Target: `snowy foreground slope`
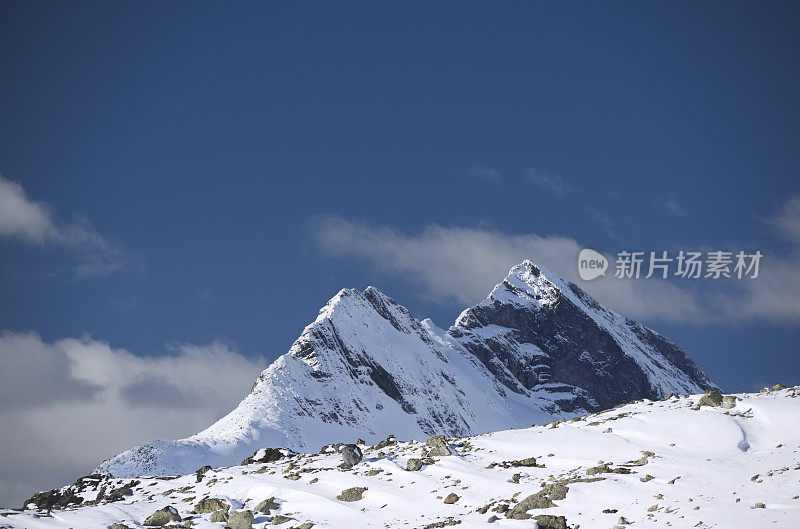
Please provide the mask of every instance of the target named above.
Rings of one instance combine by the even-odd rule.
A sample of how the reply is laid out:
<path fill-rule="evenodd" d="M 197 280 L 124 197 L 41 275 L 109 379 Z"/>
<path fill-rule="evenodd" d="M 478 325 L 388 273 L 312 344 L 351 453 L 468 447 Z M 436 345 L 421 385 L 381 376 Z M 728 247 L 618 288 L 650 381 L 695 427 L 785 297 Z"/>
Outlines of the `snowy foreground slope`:
<path fill-rule="evenodd" d="M 333 447 L 319 454 L 291 454 L 273 462 L 209 469 L 199 479 L 193 474 L 176 477 L 141 477 L 133 481 L 103 477 L 87 480 L 76 501 L 96 499 L 99 491 L 117 500 L 51 511 L 1 511 L 0 527 L 27 528 L 106 528 L 117 522 L 136 529 L 155 511 L 171 505 L 181 519 L 173 527 L 224 528 L 224 522 L 210 522 L 211 516 L 248 518 L 246 509 L 254 513 L 254 527 L 371 528 L 486 527 L 487 523 L 510 528 L 559 527 L 605 528 L 647 527 L 702 528 L 800 528 L 800 386 L 755 394 L 740 394 L 725 401 L 730 407 L 699 405 L 700 395 L 667 398 L 662 401 L 645 400 L 560 423 L 446 440 L 450 455 L 423 456 L 432 448 L 423 442 L 402 442 L 381 447 L 361 446 L 365 458 L 350 469 L 338 467 L 342 459 Z M 192 512 L 204 498 L 219 499 L 217 514 Z M 423 459 L 420 470 L 406 470 L 410 458 Z M 344 489 L 361 488 L 342 496 Z"/>
<path fill-rule="evenodd" d="M 238 463 L 258 446 L 284 447 L 301 451 L 316 450 L 324 444 L 362 438 L 372 443 L 392 432 L 402 440 L 438 434 L 462 436 L 567 418 L 643 398 L 657 399 L 669 392 L 700 393 L 714 385 L 679 347 L 646 327 L 606 309 L 577 286 L 542 267 L 527 260 L 513 269 L 482 303 L 463 312 L 449 330 L 439 329 L 430 320 L 417 321 L 409 311 L 375 288 L 342 290 L 328 302 L 289 350 L 262 373 L 250 393 L 235 410 L 204 431 L 184 440 L 151 442 L 128 450 L 102 463 L 95 471 L 121 477 L 189 472 L 205 464 L 217 466 Z"/>

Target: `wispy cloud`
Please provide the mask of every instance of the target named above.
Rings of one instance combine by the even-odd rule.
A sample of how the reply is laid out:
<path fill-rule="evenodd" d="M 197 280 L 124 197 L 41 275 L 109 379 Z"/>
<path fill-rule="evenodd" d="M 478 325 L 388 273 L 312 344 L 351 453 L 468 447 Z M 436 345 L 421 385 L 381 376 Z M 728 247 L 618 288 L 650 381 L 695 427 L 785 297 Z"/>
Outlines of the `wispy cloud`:
<path fill-rule="evenodd" d="M 670 213 L 677 216 L 682 216 L 686 215 L 685 210 L 678 204 L 676 200 L 672 198 L 668 200 L 663 204 L 664 209 Z"/>
<path fill-rule="evenodd" d="M 136 444 L 160 438 L 180 438 L 200 431 L 232 409 L 244 397 L 266 362 L 263 357 L 245 358 L 222 340 L 203 345 L 178 344 L 169 346 L 164 354 L 143 357 L 88 337 L 70 338 L 48 342 L 35 333 L 17 333 L 5 331 L 0 334 L 0 409 L 0 443 L 5 454 L 0 460 L 0 506 L 16 506 L 35 491 L 66 484 L 87 473 L 102 460 Z"/>
<path fill-rule="evenodd" d="M 75 272 L 81 276 L 105 275 L 128 268 L 132 263 L 130 256 L 116 244 L 99 234 L 86 219 L 81 218 L 71 223 L 57 223 L 49 206 L 43 202 L 30 199 L 21 184 L 6 179 L 0 174 L 0 237 L 13 238 L 29 243 L 44 245 L 56 245 L 65 249 L 76 258 Z"/>
<path fill-rule="evenodd" d="M 379 271 L 400 276 L 416 287 L 419 296 L 442 303 L 472 304 L 483 298 L 511 267 L 527 258 L 537 261 L 579 285 L 605 305 L 623 314 L 645 321 L 732 324 L 743 321 L 800 322 L 800 282 L 797 271 L 800 267 L 800 195 L 792 198 L 771 222 L 779 228 L 778 236 L 795 241 L 789 253 L 764 252 L 759 278 L 735 281 L 706 281 L 672 282 L 660 279 L 618 280 L 613 277 L 613 271 L 605 277 L 588 282 L 578 279 L 576 265 L 578 253 L 584 246 L 572 238 L 552 235 L 544 237 L 537 234 L 509 234 L 487 229 L 430 225 L 417 234 L 407 234 L 390 227 L 378 227 L 337 217 L 322 218 L 313 224 L 312 236 L 319 249 L 325 254 L 333 257 L 358 259 L 369 263 Z"/>
<path fill-rule="evenodd" d="M 490 182 L 500 182 L 503 178 L 502 173 L 496 168 L 485 166 L 473 166 L 467 170 L 467 176 L 472 179 Z"/>
<path fill-rule="evenodd" d="M 538 186 L 546 189 L 558 195 L 566 194 L 572 190 L 572 186 L 560 176 L 532 168 L 530 168 L 527 173 L 527 179 L 531 182 Z"/>

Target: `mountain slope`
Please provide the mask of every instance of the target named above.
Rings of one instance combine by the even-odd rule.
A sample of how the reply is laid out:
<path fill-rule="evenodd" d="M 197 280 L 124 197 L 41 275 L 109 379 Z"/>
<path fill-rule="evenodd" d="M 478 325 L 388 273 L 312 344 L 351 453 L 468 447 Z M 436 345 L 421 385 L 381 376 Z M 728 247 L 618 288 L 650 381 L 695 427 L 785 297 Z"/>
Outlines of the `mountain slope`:
<path fill-rule="evenodd" d="M 713 387 L 709 380 L 677 346 L 645 327 L 607 310 L 573 284 L 528 260 L 512 269 L 484 302 L 463 312 L 451 329 L 444 331 L 428 320 L 417 321 L 409 311 L 374 288 L 340 291 L 319 313 L 289 350 L 262 373 L 248 396 L 232 412 L 202 432 L 180 441 L 158 441 L 132 448 L 103 463 L 95 471 L 121 477 L 186 473 L 206 464 L 217 466 L 235 464 L 261 446 L 285 447 L 297 450 L 315 450 L 327 442 L 349 442 L 358 437 L 373 441 L 392 433 L 403 439 L 439 434 L 462 436 L 494 430 L 527 426 L 598 410 L 640 398 L 657 398 L 667 393 L 697 393 Z"/>
<path fill-rule="evenodd" d="M 216 498 L 233 513 L 248 510 L 254 513 L 253 527 L 271 527 L 289 518 L 293 519 L 279 527 L 307 527 L 312 522 L 314 529 L 436 527 L 457 523 L 459 528 L 483 528 L 491 518 L 501 527 L 533 527 L 539 516 L 564 516 L 569 527 L 737 528 L 800 527 L 798 446 L 800 442 L 800 387 L 728 396 L 724 407 L 700 406 L 701 396 L 674 397 L 661 401 L 640 401 L 564 423 L 491 433 L 474 437 L 447 439 L 453 455 L 429 458 L 418 471 L 406 471 L 409 458 L 424 458 L 425 443 L 401 443 L 379 448 L 361 445 L 365 459 L 351 468 L 337 468 L 343 457 L 330 448 L 323 453 L 290 455 L 275 462 L 209 470 L 199 481 L 193 474 L 176 478 L 150 478 L 130 482 L 97 476 L 60 491 L 61 498 L 74 492 L 73 507 L 48 513 L 29 504 L 24 512 L 0 510 L 0 527 L 105 529 L 115 522 L 138 528 L 155 511 L 171 505 L 188 527 L 221 528 L 207 509 L 196 509 L 203 498 Z M 339 494 L 351 487 L 365 488 L 357 501 L 343 501 Z M 273 497 L 268 514 L 256 507 Z M 459 498 L 451 505 L 442 501 L 452 493 Z M 616 525 L 621 516 L 631 524 Z M 549 490 L 546 502 L 539 491 Z"/>

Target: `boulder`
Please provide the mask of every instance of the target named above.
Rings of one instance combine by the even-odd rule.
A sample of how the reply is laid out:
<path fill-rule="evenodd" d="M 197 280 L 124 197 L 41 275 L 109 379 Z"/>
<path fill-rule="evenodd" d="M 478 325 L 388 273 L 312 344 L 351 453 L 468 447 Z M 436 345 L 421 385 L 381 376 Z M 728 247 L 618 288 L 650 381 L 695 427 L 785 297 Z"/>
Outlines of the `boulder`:
<path fill-rule="evenodd" d="M 566 520 L 564 516 L 551 515 L 538 515 L 534 517 L 539 529 L 568 529 L 567 527 Z"/>
<path fill-rule="evenodd" d="M 227 523 L 230 529 L 252 529 L 252 524 L 254 516 L 251 510 L 243 510 L 229 515 Z"/>
<path fill-rule="evenodd" d="M 448 456 L 452 454 L 445 437 L 442 435 L 437 435 L 427 440 L 426 445 L 428 449 L 427 455 L 431 457 L 438 456 Z"/>
<path fill-rule="evenodd" d="M 406 471 L 419 471 L 423 467 L 423 463 L 420 459 L 414 458 L 410 458 L 406 464 Z"/>
<path fill-rule="evenodd" d="M 721 405 L 722 408 L 729 409 L 734 408 L 736 404 L 736 397 L 732 395 L 727 395 L 723 397 L 723 399 Z"/>
<path fill-rule="evenodd" d="M 143 523 L 144 526 L 153 527 L 158 527 L 166 525 L 170 522 L 174 521 L 179 522 L 181 518 L 176 509 L 171 506 L 165 506 L 165 507 L 155 512 L 146 519 Z"/>
<path fill-rule="evenodd" d="M 718 390 L 711 390 L 703 395 L 698 402 L 698 406 L 708 406 L 717 407 L 721 406 L 723 400 L 722 396 Z"/>
<path fill-rule="evenodd" d="M 264 448 L 255 451 L 253 455 L 248 457 L 242 461 L 241 466 L 258 463 L 268 463 L 277 461 L 283 458 L 284 454 L 279 449 L 271 448 Z"/>
<path fill-rule="evenodd" d="M 460 497 L 454 493 L 450 493 L 444 500 L 445 505 L 446 504 L 452 504 L 456 502 L 460 499 Z"/>
<path fill-rule="evenodd" d="M 203 478 L 206 472 L 210 471 L 213 468 L 209 465 L 205 465 L 199 469 L 195 472 L 196 476 L 196 482 L 200 482 Z"/>
<path fill-rule="evenodd" d="M 228 522 L 229 517 L 227 508 L 226 510 L 218 510 L 213 512 L 210 517 L 210 521 L 215 523 L 222 522 Z"/>
<path fill-rule="evenodd" d="M 340 450 L 343 462 L 342 466 L 346 468 L 351 468 L 362 461 L 363 455 L 359 447 L 355 444 L 344 444 Z"/>
<path fill-rule="evenodd" d="M 270 497 L 260 502 L 255 508 L 255 512 L 263 514 L 270 514 L 270 510 L 277 509 L 281 506 L 275 501 L 275 497 Z"/>
<path fill-rule="evenodd" d="M 275 515 L 270 519 L 270 523 L 274 525 L 278 525 L 289 522 L 289 521 L 293 520 L 293 518 L 283 515 Z"/>
<path fill-rule="evenodd" d="M 230 505 L 224 500 L 217 498 L 203 498 L 194 507 L 195 512 L 199 514 L 210 513 L 215 511 L 222 510 L 226 512 L 230 509 Z"/>
<path fill-rule="evenodd" d="M 360 501 L 363 497 L 363 492 L 369 489 L 366 487 L 354 487 L 343 490 L 337 497 L 341 501 L 349 502 Z"/>

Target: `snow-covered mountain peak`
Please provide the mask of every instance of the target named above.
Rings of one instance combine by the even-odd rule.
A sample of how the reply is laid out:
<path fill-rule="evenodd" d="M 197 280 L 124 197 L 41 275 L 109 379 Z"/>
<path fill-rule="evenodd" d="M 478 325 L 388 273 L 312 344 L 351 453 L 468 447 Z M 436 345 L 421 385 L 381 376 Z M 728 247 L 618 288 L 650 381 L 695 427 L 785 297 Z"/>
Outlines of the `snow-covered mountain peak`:
<path fill-rule="evenodd" d="M 677 346 L 645 327 L 608 311 L 568 280 L 529 260 L 515 266 L 484 301 L 464 312 L 447 332 L 428 320 L 418 321 L 407 309 L 376 288 L 339 290 L 304 330 L 288 351 L 262 372 L 249 395 L 233 411 L 202 432 L 180 441 L 158 441 L 130 449 L 101 464 L 97 471 L 118 476 L 190 472 L 205 464 L 224 465 L 238 462 L 257 448 L 277 446 L 306 451 L 333 442 L 350 442 L 359 437 L 371 442 L 393 434 L 402 440 L 440 434 L 460 436 L 566 418 L 642 398 L 658 398 L 669 392 L 698 393 L 712 386 L 703 373 Z"/>

